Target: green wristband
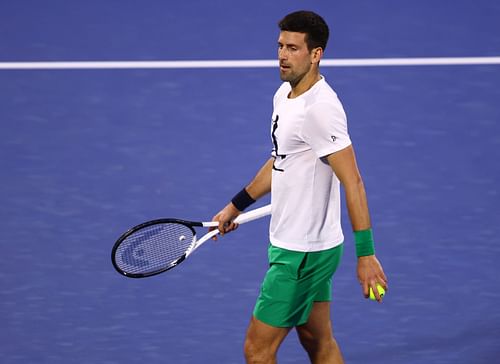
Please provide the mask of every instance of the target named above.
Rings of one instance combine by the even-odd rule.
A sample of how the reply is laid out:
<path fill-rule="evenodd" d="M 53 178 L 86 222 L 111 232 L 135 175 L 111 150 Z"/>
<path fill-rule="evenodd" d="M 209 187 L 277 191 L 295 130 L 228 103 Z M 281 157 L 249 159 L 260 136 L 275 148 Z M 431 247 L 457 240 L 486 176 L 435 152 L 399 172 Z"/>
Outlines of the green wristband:
<path fill-rule="evenodd" d="M 371 229 L 372 228 L 360 231 L 354 231 L 355 244 L 356 248 L 356 253 L 357 257 L 367 256 L 375 254 L 373 234 Z"/>

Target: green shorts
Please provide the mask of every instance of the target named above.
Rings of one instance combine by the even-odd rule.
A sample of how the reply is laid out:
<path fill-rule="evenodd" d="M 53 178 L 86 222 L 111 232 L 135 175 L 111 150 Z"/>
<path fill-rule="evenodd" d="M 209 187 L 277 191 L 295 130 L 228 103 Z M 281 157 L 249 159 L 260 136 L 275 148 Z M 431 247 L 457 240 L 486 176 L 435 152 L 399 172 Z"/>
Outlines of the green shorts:
<path fill-rule="evenodd" d="M 276 247 L 270 244 L 268 251 L 269 263 L 269 268 L 264 279 L 253 313 L 258 320 L 275 327 L 291 327 L 306 324 L 314 302 L 331 301 L 332 297 L 332 277 L 338 266 L 343 252 L 343 244 L 327 250 L 315 252 L 302 252 L 292 251 Z"/>

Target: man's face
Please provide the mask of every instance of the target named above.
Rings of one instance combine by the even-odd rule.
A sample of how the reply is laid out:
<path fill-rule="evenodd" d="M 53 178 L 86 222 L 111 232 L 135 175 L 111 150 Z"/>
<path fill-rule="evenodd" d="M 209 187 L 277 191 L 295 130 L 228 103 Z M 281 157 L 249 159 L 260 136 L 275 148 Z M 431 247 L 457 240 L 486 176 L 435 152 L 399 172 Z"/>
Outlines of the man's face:
<path fill-rule="evenodd" d="M 307 34 L 296 32 L 282 31 L 279 36 L 278 43 L 278 55 L 280 70 L 280 77 L 282 81 L 290 82 L 292 86 L 298 83 L 311 68 L 313 59 L 312 52 L 309 51 L 305 40 Z"/>

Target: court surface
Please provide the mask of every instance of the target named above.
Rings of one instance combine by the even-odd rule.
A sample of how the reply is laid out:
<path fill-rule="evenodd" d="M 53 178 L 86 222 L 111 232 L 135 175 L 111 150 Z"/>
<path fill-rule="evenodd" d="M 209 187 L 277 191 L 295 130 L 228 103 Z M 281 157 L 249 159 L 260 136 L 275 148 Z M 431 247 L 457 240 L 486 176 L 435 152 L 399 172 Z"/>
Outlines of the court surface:
<path fill-rule="evenodd" d="M 128 227 L 156 217 L 177 217 L 194 220 L 210 219 L 255 173 L 272 150 L 269 134 L 272 95 L 280 83 L 277 68 L 244 68 L 198 69 L 132 69 L 0 70 L 0 211 L 2 263 L 0 267 L 0 363 L 133 363 L 243 363 L 242 348 L 245 331 L 266 268 L 267 218 L 241 226 L 238 231 L 203 247 L 179 268 L 150 279 L 134 280 L 120 276 L 111 268 L 110 251 L 115 239 Z M 322 72 L 343 100 L 368 195 L 378 252 L 389 279 L 390 289 L 382 306 L 363 299 L 355 274 L 355 256 L 348 218 L 344 210 L 345 254 L 334 281 L 333 326 L 348 364 L 495 363 L 500 355 L 500 270 L 496 260 L 500 253 L 500 64 L 452 66 L 324 67 Z M 446 57 L 500 57 L 500 5 L 491 1 L 394 2 L 258 1 L 238 4 L 230 1 L 88 2 L 5 2 L 0 5 L 0 62 L 69 61 L 242 60 L 276 59 L 277 21 L 291 10 L 306 8 L 320 12 L 331 26 L 332 36 L 326 52 L 327 59 Z M 279 363 L 308 362 L 293 332 L 279 351 Z"/>

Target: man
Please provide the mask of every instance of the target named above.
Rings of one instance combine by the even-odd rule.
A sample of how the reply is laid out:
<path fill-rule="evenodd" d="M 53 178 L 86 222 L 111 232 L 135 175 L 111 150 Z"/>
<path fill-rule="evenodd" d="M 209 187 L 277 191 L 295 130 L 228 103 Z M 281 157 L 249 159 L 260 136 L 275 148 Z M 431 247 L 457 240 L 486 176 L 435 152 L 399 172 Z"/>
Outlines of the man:
<path fill-rule="evenodd" d="M 319 72 L 319 66 L 329 35 L 328 26 L 320 16 L 312 12 L 300 11 L 287 15 L 279 24 L 278 54 L 281 79 L 283 83 L 274 96 L 271 135 L 273 146 L 272 156 L 263 166 L 248 186 L 236 195 L 212 220 L 217 221 L 222 235 L 235 229 L 237 225 L 233 221 L 245 208 L 267 193 L 271 192 L 272 214 L 270 226 L 269 269 L 264 279 L 247 333 L 244 350 L 247 363 L 275 363 L 278 348 L 291 329 L 296 328 L 301 343 L 307 352 L 312 363 L 343 363 L 342 355 L 333 336 L 330 317 L 331 281 L 342 254 L 344 239 L 340 222 L 340 182 L 344 187 L 348 211 L 355 237 L 358 260 L 357 273 L 365 299 L 369 294 L 369 288 L 373 289 L 377 300 L 382 301 L 375 285 L 380 284 L 387 290 L 387 279 L 379 262 L 375 256 L 365 189 L 357 166 L 353 147 L 349 138 L 345 113 L 337 96 Z"/>

